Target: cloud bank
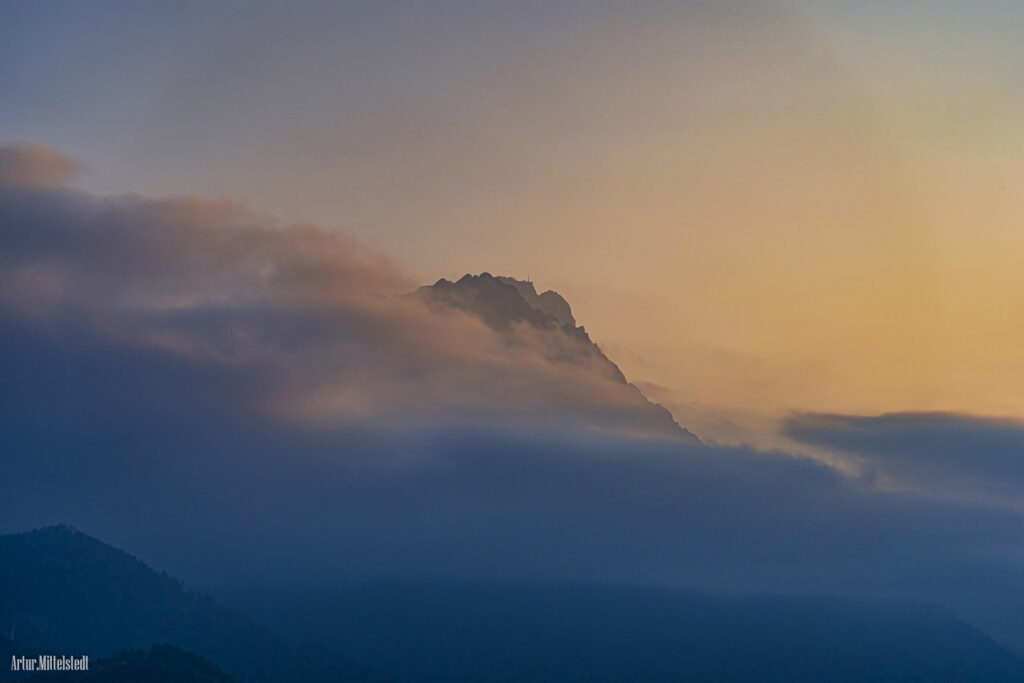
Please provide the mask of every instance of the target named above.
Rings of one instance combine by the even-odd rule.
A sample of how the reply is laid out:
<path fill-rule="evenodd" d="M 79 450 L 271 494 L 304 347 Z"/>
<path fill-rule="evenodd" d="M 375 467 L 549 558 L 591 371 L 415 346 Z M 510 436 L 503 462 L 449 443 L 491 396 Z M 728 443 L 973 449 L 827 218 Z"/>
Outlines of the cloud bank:
<path fill-rule="evenodd" d="M 983 417 L 949 413 L 895 413 L 873 417 L 815 414 L 798 415 L 788 420 L 782 429 L 787 435 L 802 442 L 851 454 L 861 461 L 867 476 L 879 477 L 885 485 L 945 497 L 972 497 L 1020 509 L 1024 494 L 1024 421 L 1016 419 Z"/>
<path fill-rule="evenodd" d="M 644 417 L 651 407 L 636 389 L 605 375 L 599 358 L 589 363 L 559 361 L 572 341 L 567 335 L 519 324 L 498 332 L 462 310 L 439 310 L 404 295 L 415 288 L 388 260 L 366 253 L 346 239 L 307 225 L 282 225 L 232 204 L 189 197 L 155 200 L 136 197 L 97 197 L 61 187 L 62 172 L 75 164 L 53 151 L 37 145 L 2 148 L 3 184 L 0 188 L 0 218 L 4 225 L 0 275 L 0 305 L 10 318 L 60 336 L 74 320 L 75 332 L 128 349 L 146 349 L 244 375 L 248 381 L 235 398 L 273 418 L 316 420 L 329 425 L 368 420 L 428 424 L 489 421 L 645 431 Z"/>
<path fill-rule="evenodd" d="M 1024 645 L 1024 620 L 1006 610 L 1022 593 L 1024 528 L 1019 509 L 1009 503 L 1020 481 L 1021 424 L 953 415 L 797 416 L 784 427 L 787 437 L 859 458 L 861 474 L 845 474 L 821 462 L 785 454 L 636 437 L 619 427 L 643 409 L 627 386 L 577 363 L 560 363 L 549 339 L 527 325 L 499 332 L 462 310 L 435 310 L 406 295 L 414 286 L 394 265 L 337 236 L 306 226 L 281 225 L 230 204 L 187 198 L 95 197 L 56 183 L 67 162 L 36 147 L 0 152 L 6 166 L 0 193 L 0 346 L 4 380 L 0 388 L 0 516 L 7 531 L 67 521 L 199 583 L 323 582 L 374 576 L 533 577 L 647 583 L 739 592 L 821 592 L 898 596 L 940 602 L 1007 640 Z"/>

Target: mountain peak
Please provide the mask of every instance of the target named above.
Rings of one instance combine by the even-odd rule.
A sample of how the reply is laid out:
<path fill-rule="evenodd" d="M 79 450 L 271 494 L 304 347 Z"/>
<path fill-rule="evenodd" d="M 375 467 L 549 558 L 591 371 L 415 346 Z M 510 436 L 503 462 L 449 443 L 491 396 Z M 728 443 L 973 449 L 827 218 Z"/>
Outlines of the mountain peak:
<path fill-rule="evenodd" d="M 484 272 L 478 275 L 466 274 L 454 282 L 441 278 L 435 284 L 419 288 L 413 295 L 436 309 L 453 308 L 473 315 L 500 334 L 515 334 L 518 325 L 528 325 L 542 332 L 554 343 L 539 346 L 549 362 L 571 364 L 621 387 L 616 390 L 620 396 L 629 396 L 628 401 L 636 411 L 623 419 L 639 428 L 640 432 L 651 433 L 698 442 L 693 434 L 679 426 L 664 407 L 648 400 L 636 386 L 630 384 L 618 366 L 591 340 L 584 327 L 577 325 L 569 304 L 561 295 L 550 289 L 538 295 L 533 282 Z"/>
<path fill-rule="evenodd" d="M 552 290 L 548 290 L 538 295 L 533 282 L 521 280 L 509 277 L 500 276 L 495 279 L 505 284 L 513 286 L 528 305 L 553 319 L 561 326 L 576 327 L 576 321 L 572 314 L 570 305 L 561 295 Z"/>
<path fill-rule="evenodd" d="M 559 321 L 528 302 L 517 287 L 487 272 L 476 275 L 466 274 L 454 283 L 442 278 L 433 285 L 420 288 L 415 294 L 433 304 L 459 308 L 475 315 L 495 330 L 508 331 L 513 324 L 525 322 L 539 328 L 559 326 Z"/>

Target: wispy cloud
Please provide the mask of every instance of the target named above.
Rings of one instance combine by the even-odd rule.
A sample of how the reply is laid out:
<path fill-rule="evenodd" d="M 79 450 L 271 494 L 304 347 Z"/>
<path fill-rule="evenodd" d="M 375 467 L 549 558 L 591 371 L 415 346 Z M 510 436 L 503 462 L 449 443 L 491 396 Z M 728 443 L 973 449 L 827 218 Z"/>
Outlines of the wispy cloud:
<path fill-rule="evenodd" d="M 55 187 L 64 185 L 77 173 L 80 167 L 77 162 L 43 145 L 31 143 L 0 145 L 0 184 L 18 186 Z"/>
<path fill-rule="evenodd" d="M 988 417 L 951 413 L 892 413 L 878 416 L 859 416 L 816 414 L 801 414 L 787 420 L 782 431 L 789 437 L 808 444 L 842 451 L 860 459 L 868 476 L 877 476 L 888 486 L 904 488 L 935 496 L 980 498 L 1020 509 L 1024 493 L 1024 420 Z"/>

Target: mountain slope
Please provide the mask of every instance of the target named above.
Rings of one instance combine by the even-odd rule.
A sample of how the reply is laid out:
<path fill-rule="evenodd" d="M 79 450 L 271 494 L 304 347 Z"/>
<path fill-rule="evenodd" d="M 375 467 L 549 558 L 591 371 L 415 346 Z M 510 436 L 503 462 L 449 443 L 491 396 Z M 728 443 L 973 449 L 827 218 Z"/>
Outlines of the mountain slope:
<path fill-rule="evenodd" d="M 533 283 L 502 276 L 497 277 L 485 272 L 478 275 L 466 275 L 454 282 L 442 278 L 432 285 L 421 287 L 412 295 L 436 309 L 457 309 L 475 316 L 499 334 L 514 336 L 523 325 L 536 335 L 549 339 L 551 343 L 541 345 L 544 356 L 549 362 L 576 366 L 604 380 L 615 389 L 628 409 L 606 417 L 607 424 L 621 430 L 672 438 L 695 443 L 700 442 L 691 432 L 679 426 L 664 407 L 647 399 L 638 388 L 629 383 L 619 367 L 593 342 L 583 326 L 577 326 L 568 302 L 556 292 L 550 290 L 538 295 Z"/>
<path fill-rule="evenodd" d="M 561 295 L 551 289 L 538 294 L 532 282 L 519 280 L 509 277 L 496 277 L 500 282 L 513 286 L 524 300 L 533 308 L 540 311 L 557 322 L 560 326 L 576 327 L 576 321 L 572 314 L 570 305 Z"/>
<path fill-rule="evenodd" d="M 0 629 L 29 649 L 90 655 L 97 658 L 129 648 L 144 648 L 156 643 L 168 643 L 210 659 L 243 681 L 339 681 L 374 680 L 372 675 L 320 650 L 298 653 L 253 621 L 203 595 L 185 591 L 180 582 L 164 573 L 157 573 L 137 559 L 72 528 L 61 525 L 0 538 Z"/>

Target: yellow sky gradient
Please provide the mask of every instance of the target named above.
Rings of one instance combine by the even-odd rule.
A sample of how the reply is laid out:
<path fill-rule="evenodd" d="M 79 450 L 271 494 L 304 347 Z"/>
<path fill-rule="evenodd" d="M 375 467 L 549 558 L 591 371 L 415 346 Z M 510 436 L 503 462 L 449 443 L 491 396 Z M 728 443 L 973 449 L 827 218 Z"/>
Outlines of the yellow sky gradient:
<path fill-rule="evenodd" d="M 507 94 L 463 131 L 439 178 L 413 183 L 415 211 L 392 219 L 420 223 L 424 238 L 458 246 L 435 259 L 448 276 L 485 269 L 533 278 L 566 294 L 591 331 L 632 378 L 664 387 L 659 396 L 686 422 L 705 419 L 707 413 L 776 415 L 793 410 L 864 413 L 906 410 L 952 410 L 1024 416 L 1024 312 L 1020 293 L 1024 284 L 1024 148 L 1022 100 L 998 54 L 971 51 L 965 66 L 965 45 L 939 39 L 930 25 L 903 34 L 912 45 L 866 55 L 788 14 L 779 23 L 646 25 L 632 61 L 615 65 L 575 62 L 549 77 L 528 77 L 522 93 Z M 634 47 L 617 26 L 603 40 L 620 57 Z M 401 254 L 404 232 L 383 247 Z M 717 436 L 710 421 L 705 436 Z"/>
<path fill-rule="evenodd" d="M 160 71 L 100 130 L 39 130 L 36 137 L 94 165 L 81 179 L 88 189 L 226 196 L 263 211 L 340 230 L 393 259 L 420 282 L 484 271 L 526 278 L 566 295 L 580 320 L 630 377 L 649 389 L 706 437 L 731 420 L 761 419 L 795 410 L 863 413 L 937 409 L 1024 416 L 1024 101 L 1024 3 L 1003 1 L 816 2 L 795 0 L 773 3 L 567 3 L 557 6 L 424 7 L 366 11 L 355 20 L 338 9 L 241 14 L 204 28 L 201 51 L 162 59 Z"/>

